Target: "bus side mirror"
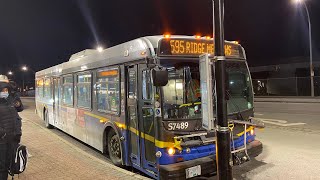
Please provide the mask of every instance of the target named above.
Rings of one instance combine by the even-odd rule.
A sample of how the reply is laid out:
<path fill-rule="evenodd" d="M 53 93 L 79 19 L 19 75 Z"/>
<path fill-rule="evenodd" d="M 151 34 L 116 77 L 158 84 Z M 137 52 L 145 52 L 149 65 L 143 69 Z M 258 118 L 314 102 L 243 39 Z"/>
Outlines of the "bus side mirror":
<path fill-rule="evenodd" d="M 157 66 L 151 70 L 151 74 L 154 87 L 155 86 L 165 86 L 168 82 L 168 72 L 166 68 Z"/>

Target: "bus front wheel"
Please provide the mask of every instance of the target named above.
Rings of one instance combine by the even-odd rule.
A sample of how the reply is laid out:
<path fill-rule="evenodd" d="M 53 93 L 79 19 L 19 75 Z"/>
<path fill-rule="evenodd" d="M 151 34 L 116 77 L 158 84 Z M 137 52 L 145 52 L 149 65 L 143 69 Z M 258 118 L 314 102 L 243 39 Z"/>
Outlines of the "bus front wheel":
<path fill-rule="evenodd" d="M 49 123 L 49 117 L 48 112 L 49 111 L 45 110 L 44 117 L 45 127 L 49 129 L 52 129 L 54 127 L 50 124 Z"/>
<path fill-rule="evenodd" d="M 108 148 L 109 156 L 113 164 L 117 166 L 121 166 L 122 165 L 121 154 L 120 140 L 118 136 L 115 132 L 116 131 L 112 130 L 108 133 Z"/>

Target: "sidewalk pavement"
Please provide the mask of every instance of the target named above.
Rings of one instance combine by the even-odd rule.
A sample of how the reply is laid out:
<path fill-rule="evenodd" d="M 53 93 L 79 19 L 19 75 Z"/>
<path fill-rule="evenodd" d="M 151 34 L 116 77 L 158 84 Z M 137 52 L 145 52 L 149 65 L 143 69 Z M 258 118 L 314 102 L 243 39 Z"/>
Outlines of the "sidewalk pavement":
<path fill-rule="evenodd" d="M 256 96 L 254 99 L 255 102 L 274 102 L 291 103 L 320 103 L 320 97 L 314 97 L 300 96 L 302 97 L 296 96 Z"/>
<path fill-rule="evenodd" d="M 93 156 L 54 133 L 52 130 L 47 129 L 41 124 L 41 120 L 37 117 L 31 109 L 28 109 L 19 114 L 23 118 L 22 125 L 22 130 L 23 134 L 22 139 L 22 144 L 26 145 L 30 155 L 26 171 L 15 177 L 16 179 L 37 180 L 55 180 L 66 179 L 89 180 L 94 179 L 117 180 L 124 179 L 128 180 L 135 179 L 149 179 L 147 178 L 126 170 L 115 166 L 103 160 Z M 8 179 L 11 179 L 10 175 Z"/>

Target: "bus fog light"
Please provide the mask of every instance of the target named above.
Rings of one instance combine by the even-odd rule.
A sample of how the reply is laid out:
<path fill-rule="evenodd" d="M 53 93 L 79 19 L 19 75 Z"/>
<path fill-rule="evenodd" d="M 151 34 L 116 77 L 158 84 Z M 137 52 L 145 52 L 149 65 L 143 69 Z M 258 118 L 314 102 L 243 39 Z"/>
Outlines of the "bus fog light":
<path fill-rule="evenodd" d="M 186 152 L 189 153 L 191 152 L 191 149 L 190 148 L 186 148 Z"/>
<path fill-rule="evenodd" d="M 163 154 L 159 151 L 156 152 L 156 157 L 160 158 L 162 155 Z"/>
<path fill-rule="evenodd" d="M 171 148 L 167 149 L 167 151 L 169 155 L 173 155 L 175 153 L 175 149 L 174 148 Z"/>

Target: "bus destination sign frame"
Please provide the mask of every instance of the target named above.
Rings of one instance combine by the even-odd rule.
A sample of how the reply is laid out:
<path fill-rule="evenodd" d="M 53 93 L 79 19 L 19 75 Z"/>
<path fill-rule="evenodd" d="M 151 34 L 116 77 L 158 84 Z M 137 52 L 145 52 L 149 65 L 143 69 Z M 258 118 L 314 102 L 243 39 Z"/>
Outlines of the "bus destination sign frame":
<path fill-rule="evenodd" d="M 175 38 L 172 38 L 168 39 L 162 39 L 159 43 L 159 47 L 158 51 L 159 56 L 183 56 L 198 57 L 202 54 L 208 53 L 209 54 L 213 54 L 214 52 L 214 45 L 212 41 L 213 40 L 193 39 Z M 228 42 L 226 42 L 225 45 L 225 55 L 228 57 L 237 57 L 244 58 L 240 56 L 243 53 L 240 53 L 241 51 L 240 45 Z"/>

